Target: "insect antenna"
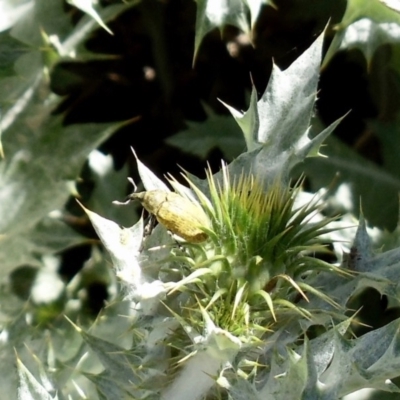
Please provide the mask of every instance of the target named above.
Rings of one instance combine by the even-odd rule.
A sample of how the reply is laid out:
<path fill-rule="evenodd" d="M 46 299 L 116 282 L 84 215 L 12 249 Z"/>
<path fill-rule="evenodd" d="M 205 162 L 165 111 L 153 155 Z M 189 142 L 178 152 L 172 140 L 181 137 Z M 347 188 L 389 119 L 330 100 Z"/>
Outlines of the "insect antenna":
<path fill-rule="evenodd" d="M 116 200 L 112 202 L 113 204 L 120 205 L 126 205 L 130 203 L 132 201 L 136 199 L 135 195 L 134 197 L 136 190 L 137 192 L 137 186 L 134 181 L 131 177 L 128 177 L 128 181 L 133 185 L 134 189 L 132 193 L 127 196 L 123 202 L 121 202 Z"/>

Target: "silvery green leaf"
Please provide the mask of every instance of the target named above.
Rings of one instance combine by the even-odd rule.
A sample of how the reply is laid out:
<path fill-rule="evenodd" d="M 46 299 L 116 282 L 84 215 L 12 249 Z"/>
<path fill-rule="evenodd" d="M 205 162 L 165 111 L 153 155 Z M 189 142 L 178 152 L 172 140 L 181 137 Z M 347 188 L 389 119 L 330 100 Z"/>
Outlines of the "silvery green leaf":
<path fill-rule="evenodd" d="M 139 160 L 135 153 L 133 149 L 132 149 L 137 161 L 138 171 L 146 191 L 155 190 L 170 191 L 170 190 L 166 184 L 161 180 L 147 167 Z"/>
<path fill-rule="evenodd" d="M 19 382 L 18 389 L 18 400 L 59 400 L 56 393 L 53 397 L 48 391 L 34 376 L 25 366 L 19 358 L 17 358 L 17 366 Z"/>
<path fill-rule="evenodd" d="M 275 64 L 266 90 L 258 101 L 255 88 L 252 92 L 249 109 L 243 114 L 227 106 L 242 129 L 247 145 L 247 152 L 242 154 L 230 164 L 229 168 L 232 174 L 239 174 L 243 171 L 251 171 L 268 184 L 278 178 L 286 180 L 291 169 L 298 163 L 303 161 L 307 157 L 319 155 L 319 149 L 322 143 L 341 121 L 341 118 L 312 138 L 309 137 L 310 123 L 313 113 L 317 94 L 323 37 L 323 32 L 312 45 L 296 60 L 286 70 L 281 71 Z"/>

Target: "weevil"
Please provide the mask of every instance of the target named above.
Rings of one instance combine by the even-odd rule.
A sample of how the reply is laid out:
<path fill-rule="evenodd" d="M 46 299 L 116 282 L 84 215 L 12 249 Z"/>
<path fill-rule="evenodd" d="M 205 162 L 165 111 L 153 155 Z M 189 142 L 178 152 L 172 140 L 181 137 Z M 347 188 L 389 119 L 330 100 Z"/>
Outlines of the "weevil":
<path fill-rule="evenodd" d="M 147 211 L 155 216 L 158 222 L 165 226 L 168 230 L 191 243 L 199 243 L 207 240 L 208 236 L 200 227 L 208 227 L 210 222 L 202 208 L 186 198 L 174 192 L 169 192 L 161 190 L 152 190 L 144 192 L 133 193 L 128 196 L 128 201 L 138 200 Z"/>

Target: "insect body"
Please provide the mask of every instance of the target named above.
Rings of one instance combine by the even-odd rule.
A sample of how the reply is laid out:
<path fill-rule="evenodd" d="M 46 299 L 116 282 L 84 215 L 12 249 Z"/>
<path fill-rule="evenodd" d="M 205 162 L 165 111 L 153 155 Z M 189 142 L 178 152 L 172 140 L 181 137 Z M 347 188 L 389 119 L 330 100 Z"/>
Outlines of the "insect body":
<path fill-rule="evenodd" d="M 156 219 L 169 230 L 173 233 L 192 243 L 199 243 L 205 241 L 209 236 L 199 228 L 202 227 L 208 227 L 210 223 L 202 208 L 186 198 L 176 193 L 159 190 L 145 191 L 147 192 L 133 193 L 129 196 L 129 200 L 139 200 L 144 208 L 149 212 L 155 215 Z"/>

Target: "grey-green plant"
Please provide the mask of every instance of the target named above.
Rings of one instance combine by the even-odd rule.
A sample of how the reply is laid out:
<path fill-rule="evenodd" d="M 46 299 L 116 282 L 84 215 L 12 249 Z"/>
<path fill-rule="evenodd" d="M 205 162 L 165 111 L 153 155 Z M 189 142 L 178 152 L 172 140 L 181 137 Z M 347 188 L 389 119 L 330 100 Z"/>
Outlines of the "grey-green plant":
<path fill-rule="evenodd" d="M 248 150 L 214 176 L 209 171 L 207 181 L 199 181 L 184 173 L 189 187 L 184 187 L 172 178 L 169 182 L 176 192 L 200 205 L 209 217 L 210 225 L 202 227 L 209 239 L 202 243 L 175 242 L 160 224 L 149 237 L 144 237 L 142 220 L 130 228 L 124 228 L 88 210 L 88 215 L 110 255 L 118 276 L 123 284 L 125 296 L 134 302 L 138 315 L 138 340 L 132 347 L 152 349 L 131 367 L 144 375 L 131 389 L 133 395 L 145 398 L 180 399 L 226 398 L 283 399 L 311 398 L 336 399 L 366 386 L 387 390 L 399 390 L 387 380 L 397 375 L 395 369 L 390 376 L 387 366 L 395 356 L 393 347 L 396 336 L 388 333 L 398 324 L 394 323 L 360 338 L 352 338 L 350 328 L 353 317 L 346 314 L 346 303 L 353 294 L 364 287 L 376 287 L 382 294 L 397 297 L 397 288 L 393 282 L 399 251 L 393 250 L 393 264 L 376 268 L 388 254 L 372 257 L 364 224 L 361 220 L 349 258 L 337 267 L 312 256 L 331 241 L 330 233 L 338 228 L 332 225 L 335 219 L 321 216 L 324 201 L 317 196 L 300 205 L 296 203 L 300 189 L 299 185 L 290 186 L 288 178 L 291 168 L 308 156 L 316 156 L 322 142 L 340 121 L 336 122 L 311 139 L 307 136 L 315 100 L 322 43 L 322 36 L 284 72 L 275 67 L 266 91 L 258 101 L 254 91 L 248 112 L 242 114 L 230 109 L 244 133 Z M 145 190 L 170 190 L 138 160 L 138 168 Z M 309 340 L 307 332 L 316 325 L 324 332 Z M 143 332 L 142 319 L 146 319 L 147 325 Z M 154 350 L 153 334 L 158 340 Z M 376 336 L 387 338 L 378 342 Z"/>
<path fill-rule="evenodd" d="M 398 387 L 390 380 L 398 376 L 399 355 L 397 349 L 399 319 L 357 338 L 351 333 L 359 311 L 346 309 L 349 299 L 364 288 L 374 287 L 379 293 L 397 302 L 400 252 L 396 245 L 389 251 L 374 254 L 364 217 L 352 221 L 345 215 L 325 216 L 329 193 L 308 194 L 302 190 L 302 179 L 291 181 L 291 170 L 310 157 L 319 157 L 323 143 L 343 118 L 318 131 L 312 128 L 323 41 L 323 34 L 284 72 L 275 65 L 268 85 L 260 98 L 253 88 L 248 109 L 244 114 L 227 105 L 243 134 L 246 150 L 230 163 L 221 162 L 220 173 L 207 172 L 207 180 L 201 180 L 187 172 L 182 173 L 187 185 L 178 183 L 177 177 L 168 176 L 169 187 L 137 158 L 138 171 L 145 191 L 175 192 L 202 210 L 208 222 L 197 227 L 206 238 L 198 243 L 171 233 L 163 219 L 150 233 L 143 220 L 123 222 L 130 206 L 112 205 L 111 200 L 122 200 L 126 170 L 111 174 L 110 160 L 93 150 L 119 126 L 86 124 L 62 127 L 62 118 L 50 115 L 59 99 L 49 91 L 48 70 L 54 62 L 71 57 L 91 57 L 80 47 L 88 32 L 132 5 L 121 4 L 96 12 L 93 2 L 76 1 L 70 2 L 92 16 L 71 28 L 60 10 L 61 2 L 39 0 L 16 3 L 4 2 L 5 8 L 19 14 L 10 35 L 32 48 L 15 61 L 19 75 L 2 77 L 0 87 L 4 88 L 1 102 L 6 105 L 2 122 L 2 160 L 0 169 L 1 229 L 0 253 L 3 277 L 22 263 L 38 266 L 28 301 L 17 300 L 6 281 L 1 287 L 1 390 L 7 398 L 30 399 L 278 399 L 338 399 L 365 387 L 399 393 Z M 66 286 L 55 274 L 56 252 L 85 240 L 66 226 L 59 215 L 86 158 L 96 174 L 98 192 L 84 208 L 106 251 L 95 245 L 84 272 Z M 255 23 L 262 1 L 238 2 L 226 9 L 219 0 L 198 1 L 195 46 L 195 57 L 202 39 L 210 30 L 232 24 L 248 32 Z M 94 322 L 86 320 L 79 309 L 79 287 L 86 274 L 98 274 L 115 294 L 112 300 Z M 346 44 L 361 18 L 345 19 L 330 51 Z M 397 20 L 382 3 L 374 0 L 368 11 L 379 9 L 383 21 Z M 115 199 L 104 198 L 107 175 L 115 188 Z M 335 264 L 324 261 L 317 255 L 334 251 L 340 262 Z M 349 1 L 346 17 L 362 8 L 356 1 Z M 43 20 L 42 36 L 28 21 Z M 175 219 L 180 216 L 166 202 L 165 206 Z M 45 56 L 38 50 L 44 43 L 49 46 Z M 99 165 L 103 164 L 109 175 L 100 172 Z"/>

